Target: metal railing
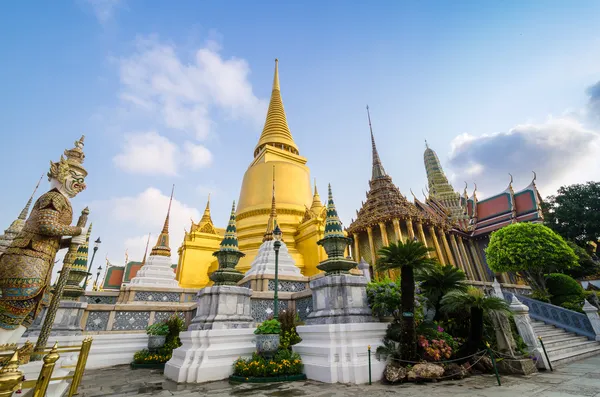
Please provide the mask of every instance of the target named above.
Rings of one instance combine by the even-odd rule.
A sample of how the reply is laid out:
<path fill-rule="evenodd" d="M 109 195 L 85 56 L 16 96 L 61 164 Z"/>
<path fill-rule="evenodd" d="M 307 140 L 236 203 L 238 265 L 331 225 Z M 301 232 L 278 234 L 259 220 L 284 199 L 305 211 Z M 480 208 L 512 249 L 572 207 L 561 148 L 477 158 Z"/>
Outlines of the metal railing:
<path fill-rule="evenodd" d="M 0 371 L 0 397 L 7 396 L 11 396 L 14 391 L 26 389 L 33 389 L 32 397 L 41 397 L 45 396 L 50 382 L 72 379 L 67 395 L 71 397 L 76 394 L 85 370 L 85 368 L 93 340 L 90 337 L 83 340 L 81 345 L 58 347 L 58 342 L 51 348 L 44 349 L 44 353 L 48 352 L 43 358 L 43 364 L 37 380 L 23 380 L 23 376 L 22 372 L 18 370 L 18 352 L 13 352 L 1 354 L 0 356 L 12 355 L 12 357 L 4 367 Z M 79 352 L 77 364 L 69 366 L 64 366 L 61 368 L 74 368 L 73 374 L 61 377 L 52 377 L 56 363 L 60 357 L 60 353 L 73 353 Z M 18 383 L 14 384 L 16 378 Z"/>
<path fill-rule="evenodd" d="M 515 294 L 519 301 L 520 301 L 529 308 L 529 314 L 531 318 L 556 326 L 570 332 L 595 340 L 596 335 L 588 317 L 585 314 L 576 312 L 565 308 L 553 305 L 549 303 L 539 301 L 523 295 Z M 504 291 L 504 297 L 509 303 L 512 299 L 513 293 Z"/>

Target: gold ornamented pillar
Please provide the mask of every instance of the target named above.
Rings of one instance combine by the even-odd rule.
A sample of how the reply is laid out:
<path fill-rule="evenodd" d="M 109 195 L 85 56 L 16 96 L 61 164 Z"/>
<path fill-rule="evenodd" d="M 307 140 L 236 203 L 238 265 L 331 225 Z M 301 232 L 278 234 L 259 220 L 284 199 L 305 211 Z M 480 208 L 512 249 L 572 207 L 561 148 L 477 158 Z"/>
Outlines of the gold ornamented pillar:
<path fill-rule="evenodd" d="M 354 258 L 356 262 L 360 262 L 361 258 L 360 256 L 359 239 L 359 234 L 357 233 L 353 233 L 354 245 Z"/>
<path fill-rule="evenodd" d="M 378 271 L 376 267 L 377 256 L 376 256 L 374 243 L 372 229 L 373 228 L 369 227 L 367 229 L 369 245 L 370 249 L 371 257 L 371 264 L 376 273 L 378 273 Z"/>
<path fill-rule="evenodd" d="M 421 221 L 417 221 L 417 230 L 422 243 L 427 247 L 428 247 L 428 245 L 426 239 Z M 431 258 L 431 252 L 428 252 L 427 254 L 428 258 Z"/>
<path fill-rule="evenodd" d="M 400 226 L 399 221 L 398 219 L 393 219 L 393 224 L 395 233 L 396 241 L 403 241 L 402 233 L 401 230 Z"/>
<path fill-rule="evenodd" d="M 434 226 L 429 226 L 429 231 L 432 237 L 436 251 L 438 259 L 438 260 L 442 265 L 446 265 L 445 260 L 440 246 L 437 237 Z"/>
<path fill-rule="evenodd" d="M 475 264 L 477 268 L 480 277 L 480 281 L 488 281 L 487 278 L 487 272 L 477 249 L 477 248 L 472 240 L 469 240 L 469 247 L 471 251 L 472 255 L 475 259 Z"/>
<path fill-rule="evenodd" d="M 380 221 L 379 226 L 382 237 L 382 242 L 384 246 L 388 246 L 389 244 L 386 228 L 385 223 L 381 222 Z"/>
<path fill-rule="evenodd" d="M 408 237 L 412 240 L 414 240 L 415 236 L 413 225 L 411 218 L 407 218 L 406 220 L 406 224 L 408 232 Z"/>
<path fill-rule="evenodd" d="M 463 256 L 466 271 L 468 275 L 471 280 L 477 280 L 476 275 L 475 275 L 470 262 L 471 262 L 468 254 L 465 247 L 463 239 L 460 235 L 457 238 L 459 247 Z"/>
<path fill-rule="evenodd" d="M 454 260 L 454 258 L 451 250 L 444 230 L 441 230 L 440 233 L 441 238 L 447 255 L 451 265 L 455 267 L 457 266 Z"/>
<path fill-rule="evenodd" d="M 466 272 L 463 262 L 462 256 L 459 250 L 456 239 L 454 234 L 450 234 L 450 240 L 452 247 L 453 251 L 456 255 L 458 266 L 460 269 Z"/>

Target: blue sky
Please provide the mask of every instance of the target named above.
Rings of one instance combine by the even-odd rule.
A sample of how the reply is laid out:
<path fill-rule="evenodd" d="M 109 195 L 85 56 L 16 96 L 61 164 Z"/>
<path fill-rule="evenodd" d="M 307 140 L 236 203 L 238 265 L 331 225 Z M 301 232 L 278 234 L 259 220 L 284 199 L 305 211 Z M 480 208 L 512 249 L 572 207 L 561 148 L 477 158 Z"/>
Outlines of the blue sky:
<path fill-rule="evenodd" d="M 241 181 L 261 131 L 271 87 L 274 57 L 279 58 L 282 94 L 291 131 L 323 194 L 331 181 L 341 218 L 347 225 L 368 189 L 371 157 L 365 105 L 369 104 L 377 143 L 384 166 L 405 195 L 420 192 L 426 183 L 423 161 L 424 138 L 436 150 L 457 190 L 462 190 L 465 180 L 478 183 L 481 198 L 504 189 L 512 172 L 517 190 L 528 184 L 535 169 L 542 194 L 552 194 L 559 185 L 598 179 L 600 96 L 585 91 L 600 80 L 600 34 L 597 29 L 600 4 L 594 1 L 565 2 L 561 1 L 433 2 L 341 2 L 211 1 L 69 0 L 49 3 L 38 1 L 6 2 L 0 12 L 0 44 L 4 61 L 0 63 L 1 149 L 8 189 L 0 196 L 0 228 L 5 228 L 18 214 L 39 177 L 82 132 L 86 134 L 87 189 L 72 202 L 76 211 L 89 204 L 95 237 L 102 236 L 101 260 L 107 255 L 115 263 L 122 263 L 127 247 L 131 259 L 140 259 L 146 234 L 159 232 L 172 183 L 176 184 L 171 247 L 175 252 L 190 216 L 197 220 L 211 191 L 213 221 L 225 226 L 231 201 L 238 198 Z"/>

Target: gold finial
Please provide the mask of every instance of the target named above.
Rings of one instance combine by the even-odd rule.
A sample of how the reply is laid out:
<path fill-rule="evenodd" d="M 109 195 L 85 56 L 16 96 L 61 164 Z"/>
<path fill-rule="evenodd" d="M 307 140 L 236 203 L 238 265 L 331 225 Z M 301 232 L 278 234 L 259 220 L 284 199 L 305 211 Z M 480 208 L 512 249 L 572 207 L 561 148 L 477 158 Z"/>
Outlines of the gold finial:
<path fill-rule="evenodd" d="M 146 263 L 147 254 L 149 246 L 150 236 L 151 238 L 151 233 L 149 233 L 148 236 L 146 247 L 142 263 L 142 265 Z"/>
<path fill-rule="evenodd" d="M 426 149 L 429 149 L 428 143 L 426 139 L 425 138 L 425 143 Z"/>
<path fill-rule="evenodd" d="M 267 146 L 286 151 L 299 156 L 298 148 L 295 143 L 288 125 L 282 100 L 279 80 L 278 63 L 276 59 L 273 83 L 273 87 L 263 130 L 254 151 L 254 157 L 256 157 L 264 151 Z"/>
<path fill-rule="evenodd" d="M 276 57 L 275 62 L 275 68 L 273 84 L 272 90 L 280 90 L 279 78 L 278 69 L 278 60 Z"/>
<path fill-rule="evenodd" d="M 366 108 L 368 116 L 368 120 L 370 131 L 372 147 L 372 180 L 382 177 L 387 175 L 380 160 L 376 146 L 374 138 L 370 116 L 369 106 L 367 104 Z"/>
<path fill-rule="evenodd" d="M 263 242 L 273 240 L 273 232 L 275 229 L 277 222 L 276 202 L 275 195 L 275 166 L 273 166 L 272 181 L 272 202 L 270 215 L 268 221 L 267 228 L 263 237 Z"/>
<path fill-rule="evenodd" d="M 316 178 L 314 178 L 314 195 L 318 195 L 318 192 L 317 187 Z"/>
<path fill-rule="evenodd" d="M 169 223 L 170 213 L 174 191 L 174 185 L 173 183 L 168 209 L 163 228 L 157 240 L 156 244 L 151 251 L 151 255 L 155 255 L 164 256 L 170 257 L 169 236 L 169 229 L 168 231 Z"/>

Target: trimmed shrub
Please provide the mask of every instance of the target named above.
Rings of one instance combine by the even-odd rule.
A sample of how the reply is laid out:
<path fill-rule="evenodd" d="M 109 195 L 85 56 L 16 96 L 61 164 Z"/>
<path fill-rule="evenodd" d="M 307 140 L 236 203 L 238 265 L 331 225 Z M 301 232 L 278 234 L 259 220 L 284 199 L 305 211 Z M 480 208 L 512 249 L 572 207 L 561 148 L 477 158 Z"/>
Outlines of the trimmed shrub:
<path fill-rule="evenodd" d="M 547 275 L 546 282 L 551 297 L 550 299 L 552 304 L 566 308 L 571 310 L 580 311 L 583 305 L 584 295 L 584 291 L 581 285 L 574 279 L 568 275 L 557 273 Z"/>

